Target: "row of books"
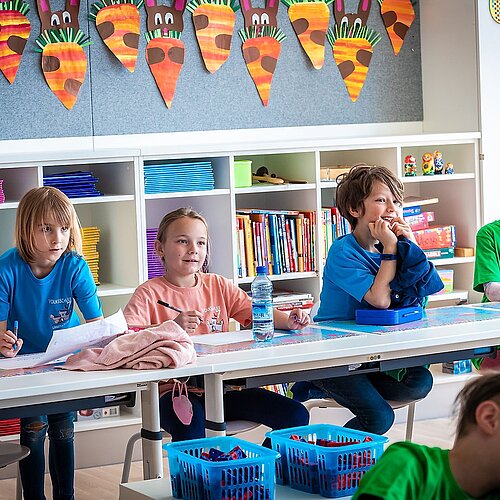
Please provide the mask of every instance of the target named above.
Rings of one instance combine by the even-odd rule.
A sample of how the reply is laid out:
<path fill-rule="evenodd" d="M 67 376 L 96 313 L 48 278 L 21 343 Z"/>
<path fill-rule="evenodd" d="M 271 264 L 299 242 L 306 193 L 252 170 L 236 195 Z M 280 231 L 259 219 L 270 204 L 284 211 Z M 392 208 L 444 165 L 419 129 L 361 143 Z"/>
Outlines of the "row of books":
<path fill-rule="evenodd" d="M 297 308 L 304 309 L 310 311 L 314 304 L 314 298 L 312 294 L 307 292 L 297 292 L 279 289 L 275 289 L 272 295 L 274 308 L 283 311 L 290 311 Z"/>
<path fill-rule="evenodd" d="M 7 436 L 19 434 L 20 430 L 20 418 L 11 418 L 13 419 L 0 420 L 0 436 Z"/>
<path fill-rule="evenodd" d="M 347 220 L 341 216 L 337 207 L 323 207 L 321 210 L 322 236 L 322 243 L 323 241 L 322 249 L 323 263 L 325 262 L 330 248 L 334 240 L 351 232 L 351 227 Z"/>
<path fill-rule="evenodd" d="M 100 285 L 99 276 L 99 253 L 97 250 L 97 245 L 100 239 L 100 229 L 94 226 L 92 227 L 85 227 L 81 229 L 83 250 L 83 255 L 89 266 L 96 285 Z"/>
<path fill-rule="evenodd" d="M 286 273 L 316 271 L 315 249 L 316 213 L 312 211 L 239 209 L 236 215 L 238 277 L 242 278 L 255 276 L 256 266 L 267 266 L 269 274 L 276 275 Z"/>
<path fill-rule="evenodd" d="M 5 201 L 5 195 L 3 189 L 3 179 L 0 179 L 0 203 L 4 203 Z"/>
<path fill-rule="evenodd" d="M 146 243 L 148 274 L 148 279 L 164 275 L 164 267 L 155 249 L 154 244 L 157 234 L 159 228 L 146 228 Z"/>

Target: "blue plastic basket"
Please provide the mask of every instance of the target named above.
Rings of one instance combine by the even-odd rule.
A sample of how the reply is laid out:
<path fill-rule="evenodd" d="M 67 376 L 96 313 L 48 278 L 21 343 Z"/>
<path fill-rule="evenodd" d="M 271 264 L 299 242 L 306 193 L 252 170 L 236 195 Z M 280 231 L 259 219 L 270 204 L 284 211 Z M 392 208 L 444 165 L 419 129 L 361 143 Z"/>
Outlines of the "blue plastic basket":
<path fill-rule="evenodd" d="M 327 424 L 318 424 L 272 431 L 266 434 L 271 440 L 273 449 L 280 453 L 281 457 L 276 463 L 276 483 L 281 484 L 288 484 L 295 489 L 332 498 L 351 495 L 355 492 L 362 477 L 381 456 L 388 438 L 381 436 Z M 355 443 L 336 447 L 327 447 L 314 444 L 319 438 L 343 443 Z M 290 435 L 296 435 L 308 442 L 301 442 L 290 439 Z M 367 437 L 372 439 L 368 442 L 363 442 Z"/>
<path fill-rule="evenodd" d="M 172 487 L 173 497 L 194 500 L 244 500 L 250 498 L 254 500 L 274 500 L 275 480 L 275 463 L 279 456 L 277 452 L 237 438 L 229 437 L 214 437 L 176 442 L 167 444 L 162 448 L 167 449 Z M 212 462 L 200 458 L 202 452 L 208 452 L 212 447 L 227 453 L 235 447 L 239 446 L 245 453 L 248 458 L 219 462 Z"/>

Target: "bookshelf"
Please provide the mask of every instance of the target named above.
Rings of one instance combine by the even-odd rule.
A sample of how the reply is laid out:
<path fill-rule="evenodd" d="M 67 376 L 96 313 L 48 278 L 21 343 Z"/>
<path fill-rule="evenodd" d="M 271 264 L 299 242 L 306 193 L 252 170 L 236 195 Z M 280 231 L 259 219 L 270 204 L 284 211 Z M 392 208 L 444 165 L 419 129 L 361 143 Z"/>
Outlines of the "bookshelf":
<path fill-rule="evenodd" d="M 320 167 L 361 163 L 385 165 L 396 173 L 405 185 L 405 195 L 413 198 L 409 203 L 429 206 L 436 213 L 436 222 L 443 225 L 456 224 L 457 246 L 474 247 L 476 234 L 481 222 L 478 133 L 440 134 L 374 137 L 368 138 L 322 140 L 318 145 L 312 140 L 281 139 L 264 143 L 212 143 L 209 148 L 194 143 L 188 154 L 183 146 L 172 144 L 134 150 L 69 151 L 0 157 L 0 174 L 6 199 L 0 206 L 0 254 L 12 246 L 15 212 L 20 198 L 30 188 L 43 185 L 43 174 L 82 170 L 90 171 L 100 179 L 97 188 L 105 194 L 101 197 L 72 199 L 83 226 L 97 226 L 101 229 L 99 272 L 101 283 L 98 290 L 106 316 L 125 305 L 136 287 L 147 279 L 146 228 L 157 227 L 164 213 L 182 206 L 190 206 L 204 214 L 209 223 L 211 252 L 210 270 L 225 276 L 247 290 L 253 278 L 238 278 L 236 224 L 236 210 L 244 208 L 314 211 L 319 214 L 322 206 L 333 205 L 336 185 L 334 181 L 320 181 Z M 158 194 L 144 194 L 144 165 L 162 161 L 209 160 L 213 166 L 215 189 L 210 191 L 192 191 Z M 474 258 L 470 257 L 435 260 L 437 266 L 454 270 L 455 290 L 450 294 L 431 297 L 431 306 L 441 305 L 448 300 L 478 302 L 480 296 L 472 291 Z M 316 271 L 291 273 L 271 276 L 275 287 L 302 292 L 310 292 L 317 301 L 321 290 L 323 270 L 321 255 L 321 225 L 317 222 L 315 237 Z M 404 157 L 409 153 L 415 155 L 419 172 L 421 154 L 438 149 L 442 151 L 444 159 L 454 163 L 456 173 L 452 175 L 407 178 L 403 176 Z M 263 164 L 270 172 L 288 179 L 305 179 L 307 184 L 259 185 L 237 189 L 234 184 L 234 160 L 251 160 L 254 173 Z M 132 409 L 116 419 L 77 426 L 86 431 L 95 427 L 138 424 L 138 409 Z"/>

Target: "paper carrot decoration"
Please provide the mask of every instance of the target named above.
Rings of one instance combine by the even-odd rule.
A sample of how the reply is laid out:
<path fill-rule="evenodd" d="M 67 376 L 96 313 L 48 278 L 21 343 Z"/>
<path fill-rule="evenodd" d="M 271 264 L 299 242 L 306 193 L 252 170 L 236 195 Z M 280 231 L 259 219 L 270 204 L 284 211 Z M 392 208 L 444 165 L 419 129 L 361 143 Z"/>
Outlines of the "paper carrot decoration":
<path fill-rule="evenodd" d="M 206 69 L 211 73 L 216 72 L 228 58 L 230 52 L 235 20 L 235 12 L 240 8 L 235 0 L 193 0 L 185 7 L 193 14 L 193 21 L 200 50 Z"/>
<path fill-rule="evenodd" d="M 35 50 L 42 53 L 42 68 L 45 78 L 50 89 L 68 110 L 72 109 L 77 99 L 81 86 L 84 81 L 87 64 L 86 55 L 83 48 L 92 42 L 79 30 L 75 33 L 69 28 L 64 29 L 45 31 L 37 38 L 36 42 L 38 46 Z"/>
<path fill-rule="evenodd" d="M 381 35 L 365 25 L 371 5 L 371 0 L 360 0 L 357 14 L 345 14 L 343 0 L 335 0 L 334 11 L 336 23 L 333 29 L 328 29 L 327 38 L 332 46 L 334 59 L 345 83 L 352 102 L 356 101 L 366 78 L 374 47 L 380 40 Z"/>
<path fill-rule="evenodd" d="M 41 34 L 36 41 L 38 46 L 35 50 L 42 53 L 42 68 L 45 78 L 50 89 L 68 110 L 72 109 L 76 101 L 81 87 L 84 81 L 87 63 L 87 59 L 83 47 L 90 45 L 91 41 L 79 28 L 78 16 L 80 4 L 80 0 L 66 0 L 65 9 L 58 11 L 52 11 L 48 0 L 37 0 L 37 6 L 41 24 Z"/>
<path fill-rule="evenodd" d="M 315 69 L 322 69 L 324 61 L 324 49 L 330 14 L 329 6 L 334 0 L 281 0 L 288 8 L 288 16 L 303 48 Z"/>
<path fill-rule="evenodd" d="M 145 0 L 145 6 L 147 14 L 147 25 L 148 31 L 145 35 L 147 40 L 146 59 L 160 92 L 167 107 L 171 107 L 176 88 L 177 81 L 184 62 L 185 47 L 180 38 L 184 28 L 183 15 L 187 0 L 173 0 L 172 6 L 159 5 L 156 0 Z"/>
<path fill-rule="evenodd" d="M 255 84 L 260 97 L 264 106 L 268 105 L 271 84 L 281 49 L 281 43 L 286 37 L 282 30 L 277 27 L 277 16 L 279 5 L 279 0 L 266 0 L 266 8 L 253 8 L 250 0 L 240 0 L 244 21 L 244 28 L 239 31 L 239 35 L 243 43 L 242 48 L 243 56 L 250 74 Z"/>
<path fill-rule="evenodd" d="M 261 28 L 257 27 L 252 27 L 240 30 L 239 35 L 243 43 L 242 49 L 245 62 L 264 106 L 268 105 L 272 80 L 276 66 L 280 53 L 281 43 L 286 37 L 281 29 L 271 26 Z"/>
<path fill-rule="evenodd" d="M 140 17 L 139 10 L 143 4 L 143 0 L 101 0 L 91 5 L 91 11 L 89 15 L 90 20 L 96 22 L 96 27 L 103 41 L 110 50 L 129 72 L 134 72 L 137 59 L 140 30 Z"/>
<path fill-rule="evenodd" d="M 0 69 L 11 85 L 14 82 L 25 46 L 30 34 L 31 29 L 30 22 L 26 16 L 29 11 L 29 5 L 25 2 L 21 0 L 12 0 L 4 2 L 0 2 Z"/>
<path fill-rule="evenodd" d="M 166 106 L 170 109 L 174 97 L 177 81 L 184 62 L 184 58 L 185 48 L 183 43 L 180 39 L 181 33 L 174 31 L 170 31 L 164 36 L 159 29 L 154 32 L 150 32 L 146 33 L 146 38 L 148 42 L 146 48 L 146 59 Z"/>
<path fill-rule="evenodd" d="M 415 13 L 412 5 L 411 0 L 378 0 L 381 8 L 381 13 L 385 26 L 393 47 L 394 54 L 397 56 L 403 44 L 407 32 L 411 26 L 415 18 Z"/>

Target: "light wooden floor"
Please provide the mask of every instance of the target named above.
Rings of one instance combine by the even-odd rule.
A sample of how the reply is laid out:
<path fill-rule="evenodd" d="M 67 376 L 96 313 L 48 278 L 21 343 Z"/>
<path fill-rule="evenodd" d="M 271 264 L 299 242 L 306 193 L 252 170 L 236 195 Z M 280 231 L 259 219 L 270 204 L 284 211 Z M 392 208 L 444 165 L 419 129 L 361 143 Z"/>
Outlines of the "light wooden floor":
<path fill-rule="evenodd" d="M 77 500 L 114 500 L 118 499 L 119 483 L 121 479 L 122 464 L 76 470 L 75 485 L 75 496 Z M 417 443 L 445 448 L 451 448 L 453 441 L 454 422 L 449 419 L 440 419 L 417 421 L 414 425 L 413 441 Z M 15 498 L 15 479 L 0 480 L 0 500 L 11 500 Z M 391 442 L 404 440 L 405 424 L 395 424 L 387 435 Z M 134 462 L 131 469 L 130 481 L 138 481 L 142 479 L 142 462 Z M 50 480 L 47 474 L 46 479 L 46 486 L 47 498 L 51 498 L 50 489 Z M 168 459 L 164 460 L 164 469 L 168 474 Z"/>

